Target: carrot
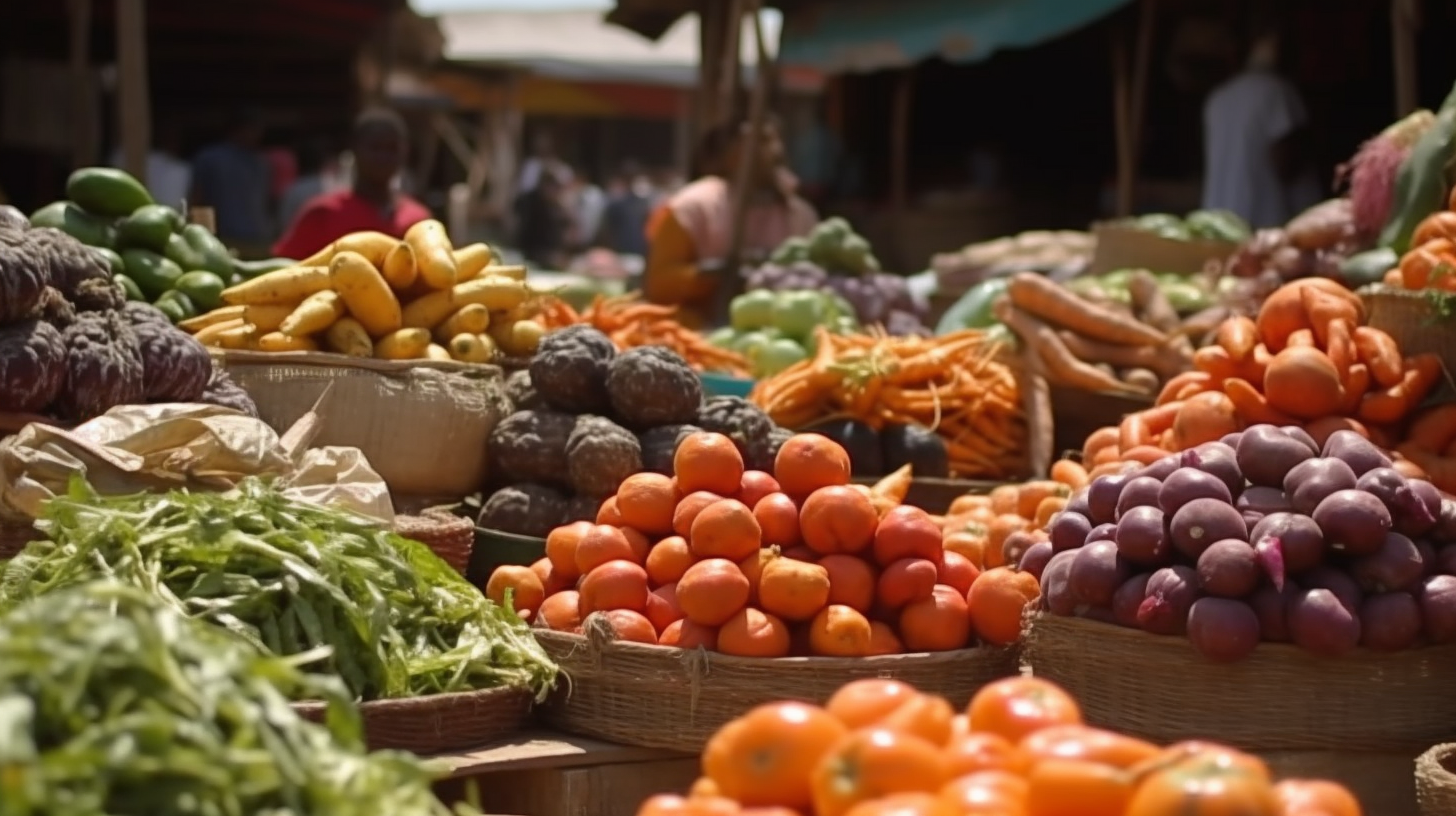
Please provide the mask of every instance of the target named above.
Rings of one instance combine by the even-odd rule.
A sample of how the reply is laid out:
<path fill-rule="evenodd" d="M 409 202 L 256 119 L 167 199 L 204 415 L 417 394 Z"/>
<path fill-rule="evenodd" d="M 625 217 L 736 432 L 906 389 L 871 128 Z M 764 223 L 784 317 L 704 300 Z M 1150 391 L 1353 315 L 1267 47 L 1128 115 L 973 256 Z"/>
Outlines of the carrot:
<path fill-rule="evenodd" d="M 1304 424 L 1304 428 L 1321 448 L 1330 436 L 1338 430 L 1348 430 L 1354 432 L 1367 439 L 1371 437 L 1370 431 L 1362 424 L 1356 420 L 1347 417 L 1337 416 L 1330 416 Z"/>
<path fill-rule="evenodd" d="M 1378 329 L 1367 326 L 1361 326 L 1354 329 L 1353 338 L 1359 358 L 1369 369 L 1371 376 L 1377 384 L 1384 388 L 1392 387 L 1401 381 L 1403 367 L 1399 347 L 1390 335 Z"/>
<path fill-rule="evenodd" d="M 1142 465 L 1149 465 L 1169 455 L 1169 451 L 1161 447 L 1150 445 L 1142 445 L 1123 452 L 1123 462 L 1135 462 Z"/>
<path fill-rule="evenodd" d="M 1200 349 L 1194 354 L 1194 364 L 1197 369 L 1206 373 L 1214 380 L 1221 381 L 1239 375 L 1239 367 L 1228 351 L 1221 345 L 1211 345 Z"/>
<path fill-rule="evenodd" d="M 1154 276 L 1145 270 L 1139 270 L 1129 277 L 1127 285 L 1134 311 L 1140 320 L 1146 324 L 1164 332 L 1175 332 L 1180 328 L 1182 322 Z"/>
<path fill-rule="evenodd" d="M 1135 389 L 1075 358 L 1052 329 L 1045 323 L 1002 300 L 996 304 L 996 316 L 1038 353 L 1038 358 L 1045 367 L 1049 378 L 1067 386 L 1095 392 L 1133 393 Z"/>
<path fill-rule="evenodd" d="M 1294 331 L 1289 336 L 1286 342 L 1286 347 L 1317 347 L 1314 335 L 1311 329 L 1304 328 Z"/>
<path fill-rule="evenodd" d="M 1352 336 L 1352 326 L 1345 320 L 1335 320 L 1327 325 L 1325 343 L 1326 353 L 1339 371 L 1346 372 L 1356 360 L 1357 355 Z"/>
<path fill-rule="evenodd" d="M 897 504 L 903 503 L 913 483 L 913 469 L 911 465 L 907 464 L 877 481 L 871 488 L 871 495 L 891 500 Z"/>
<path fill-rule="evenodd" d="M 1064 499 L 1070 495 L 1070 488 L 1060 482 L 1053 480 L 1035 480 L 1023 484 L 1019 491 L 1016 512 L 1023 517 L 1029 519 L 1034 518 L 1037 508 L 1043 500 L 1049 497 L 1059 497 Z"/>
<path fill-rule="evenodd" d="M 1088 481 L 1088 475 L 1086 469 L 1080 464 L 1069 459 L 1061 459 L 1052 465 L 1049 476 L 1054 480 L 1068 486 L 1073 490 L 1078 490 L 1087 485 Z"/>
<path fill-rule="evenodd" d="M 1012 304 L 1030 314 L 1096 340 L 1127 345 L 1151 345 L 1163 343 L 1167 339 L 1163 333 L 1130 317 L 1088 302 L 1047 278 L 1036 273 L 1022 272 L 1012 276 L 1007 292 Z"/>
<path fill-rule="evenodd" d="M 1135 462 L 1130 462 L 1119 460 L 1114 460 L 1100 465 L 1089 472 L 1089 477 L 1094 480 L 1105 475 L 1124 474 L 1141 468 L 1142 466 Z"/>
<path fill-rule="evenodd" d="M 1215 335 L 1217 344 L 1227 352 L 1229 358 L 1235 363 L 1241 363 L 1250 358 L 1258 341 L 1257 328 L 1250 318 L 1243 316 L 1236 316 L 1225 320 L 1219 327 Z"/>
<path fill-rule="evenodd" d="M 1448 493 L 1456 491 L 1456 459 L 1449 458 L 1422 449 L 1410 444 L 1399 446 L 1397 451 L 1422 471 L 1424 477 L 1439 489 Z M 1396 461 L 1397 470 L 1401 470 L 1400 459 Z"/>
<path fill-rule="evenodd" d="M 1155 433 L 1149 427 L 1141 412 L 1128 413 L 1119 424 L 1119 448 L 1125 452 L 1135 447 L 1152 444 Z"/>
<path fill-rule="evenodd" d="M 1118 427 L 1104 427 L 1090 434 L 1084 444 L 1082 452 L 1082 463 L 1091 463 L 1099 452 L 1105 449 L 1117 447 L 1119 439 Z"/>
<path fill-rule="evenodd" d="M 1177 395 L 1187 386 L 1198 386 L 1202 388 L 1212 387 L 1212 377 L 1208 372 L 1195 370 L 1185 372 L 1167 381 L 1158 396 L 1155 405 L 1162 405 L 1175 399 Z"/>
<path fill-rule="evenodd" d="M 1406 437 L 1408 442 L 1429 451 L 1444 453 L 1456 440 L 1456 404 L 1447 403 L 1421 412 L 1412 422 Z"/>
<path fill-rule="evenodd" d="M 1054 515 L 1064 509 L 1068 501 L 1066 497 L 1060 496 L 1048 496 L 1039 503 L 1033 514 L 1033 525 L 1039 531 L 1046 526 Z"/>
<path fill-rule="evenodd" d="M 1269 364 L 1272 360 L 1273 356 L 1262 343 L 1254 347 L 1253 353 L 1241 369 L 1246 380 L 1251 383 L 1258 383 L 1262 384 Z"/>
<path fill-rule="evenodd" d="M 1246 424 L 1272 424 L 1281 426 L 1297 424 L 1295 420 L 1270 406 L 1264 396 L 1247 381 L 1237 378 L 1233 378 L 1223 382 L 1223 391 L 1233 403 L 1239 418 Z"/>
<path fill-rule="evenodd" d="M 1401 382 L 1386 390 L 1365 395 L 1361 402 L 1358 415 L 1361 420 L 1370 423 L 1383 424 L 1399 422 L 1412 411 L 1435 385 L 1444 372 L 1439 356 L 1432 354 L 1422 354 L 1407 360 Z"/>
<path fill-rule="evenodd" d="M 1358 315 L 1347 300 L 1313 286 L 1305 286 L 1300 293 L 1301 300 L 1314 334 L 1321 345 L 1328 344 L 1330 327 L 1337 323 L 1343 323 L 1347 330 L 1358 323 Z"/>
<path fill-rule="evenodd" d="M 1366 365 L 1362 363 L 1358 363 L 1351 366 L 1345 371 L 1342 385 L 1344 396 L 1340 411 L 1347 416 L 1358 412 L 1360 403 L 1370 386 L 1371 376 Z"/>
<path fill-rule="evenodd" d="M 1161 378 L 1169 378 L 1188 370 L 1190 359 L 1167 344 L 1156 346 L 1149 345 L 1135 346 L 1112 344 L 1089 339 L 1073 332 L 1061 331 L 1058 335 L 1071 353 L 1083 362 L 1109 364 L 1117 368 L 1145 368 L 1153 371 Z"/>

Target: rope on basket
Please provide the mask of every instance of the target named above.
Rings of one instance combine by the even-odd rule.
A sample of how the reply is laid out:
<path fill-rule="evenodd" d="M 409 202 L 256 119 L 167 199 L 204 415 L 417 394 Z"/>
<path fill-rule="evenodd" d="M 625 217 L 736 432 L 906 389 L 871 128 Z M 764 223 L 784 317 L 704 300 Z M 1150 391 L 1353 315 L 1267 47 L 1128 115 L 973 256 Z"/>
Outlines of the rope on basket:
<path fill-rule="evenodd" d="M 694 723 L 704 679 L 709 673 L 711 666 L 709 655 L 704 647 L 700 646 L 690 650 L 683 650 L 684 654 L 678 659 L 688 679 L 689 687 L 689 723 Z"/>

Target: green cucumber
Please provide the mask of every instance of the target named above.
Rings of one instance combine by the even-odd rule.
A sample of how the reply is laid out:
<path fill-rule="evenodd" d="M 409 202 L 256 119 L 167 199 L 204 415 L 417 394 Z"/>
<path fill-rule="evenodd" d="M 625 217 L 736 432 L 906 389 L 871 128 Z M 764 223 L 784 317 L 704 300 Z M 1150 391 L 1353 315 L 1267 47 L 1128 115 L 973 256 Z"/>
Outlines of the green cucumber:
<path fill-rule="evenodd" d="M 125 264 L 119 253 L 111 249 L 104 247 L 90 247 L 91 251 L 106 264 L 110 272 L 114 276 L 125 274 Z"/>
<path fill-rule="evenodd" d="M 205 227 L 199 224 L 188 224 L 181 229 L 181 234 L 186 242 L 199 256 L 202 262 L 199 266 L 191 268 L 206 270 L 225 277 L 233 272 L 233 259 L 226 246 Z"/>
<path fill-rule="evenodd" d="M 199 310 L 184 293 L 173 290 L 162 294 L 153 304 L 156 308 L 164 313 L 174 324 L 197 316 Z"/>
<path fill-rule="evenodd" d="M 205 263 L 201 253 L 194 249 L 181 233 L 173 233 L 167 240 L 165 247 L 161 253 L 180 268 L 186 270 L 205 269 Z"/>
<path fill-rule="evenodd" d="M 285 258 L 272 258 L 260 260 L 246 261 L 233 258 L 232 263 L 232 271 L 244 279 L 250 279 L 274 271 L 296 265 L 296 260 Z"/>
<path fill-rule="evenodd" d="M 118 221 L 116 225 L 118 245 L 124 248 L 141 248 L 159 252 L 164 251 L 171 235 L 182 227 L 182 217 L 173 209 L 164 205 L 150 204 L 139 208 L 130 215 Z"/>
<path fill-rule="evenodd" d="M 222 305 L 221 293 L 228 285 L 224 278 L 203 269 L 184 273 L 173 285 L 173 291 L 182 293 L 201 310 L 209 311 Z"/>
<path fill-rule="evenodd" d="M 183 271 L 178 265 L 169 259 L 149 250 L 132 248 L 124 250 L 121 254 L 126 267 L 126 273 L 140 288 L 147 297 L 155 299 L 172 289 L 178 279 L 182 277 Z"/>
<path fill-rule="evenodd" d="M 123 273 L 123 274 L 113 274 L 113 281 L 119 285 L 123 290 L 128 301 L 146 302 L 146 298 L 135 281 Z"/>
<path fill-rule="evenodd" d="M 130 174 L 118 169 L 101 167 L 91 167 L 75 170 L 67 180 L 66 193 L 68 198 L 90 213 L 101 216 L 117 217 L 130 215 L 142 206 L 154 203 L 151 196 L 143 184 Z"/>
<path fill-rule="evenodd" d="M 73 202 L 65 201 L 58 201 L 44 207 L 31 215 L 30 220 L 33 227 L 51 227 L 65 232 L 84 244 L 94 247 L 114 248 L 116 241 L 116 231 L 109 221 L 88 212 Z"/>

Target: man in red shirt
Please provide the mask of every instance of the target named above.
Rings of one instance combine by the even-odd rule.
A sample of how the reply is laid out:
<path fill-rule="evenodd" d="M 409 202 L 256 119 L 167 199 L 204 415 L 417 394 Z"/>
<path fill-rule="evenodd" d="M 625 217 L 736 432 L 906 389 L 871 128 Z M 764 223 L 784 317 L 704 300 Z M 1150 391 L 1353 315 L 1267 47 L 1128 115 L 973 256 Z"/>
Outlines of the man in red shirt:
<path fill-rule="evenodd" d="M 431 217 L 430 212 L 416 200 L 394 189 L 393 182 L 403 166 L 407 153 L 407 131 L 403 120 L 392 110 L 377 108 L 364 111 L 355 122 L 352 137 L 352 151 L 354 162 L 352 188 L 316 196 L 303 206 L 285 234 L 273 247 L 275 257 L 306 258 L 347 234 L 364 231 L 377 231 L 401 238 L 410 226 Z"/>

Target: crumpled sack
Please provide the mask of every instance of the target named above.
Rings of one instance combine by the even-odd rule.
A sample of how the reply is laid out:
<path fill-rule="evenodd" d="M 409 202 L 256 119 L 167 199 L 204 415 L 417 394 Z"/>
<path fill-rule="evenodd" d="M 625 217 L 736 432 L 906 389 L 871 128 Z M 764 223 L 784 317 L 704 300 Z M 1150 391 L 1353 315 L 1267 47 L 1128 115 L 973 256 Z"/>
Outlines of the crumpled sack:
<path fill-rule="evenodd" d="M 17 434 L 0 441 L 0 519 L 27 525 L 38 517 L 46 500 L 66 492 L 71 475 L 80 472 L 102 496 L 177 489 L 227 491 L 248 476 L 271 476 L 289 498 L 350 510 L 392 526 L 394 515 L 388 487 L 359 449 L 346 447 L 308 448 L 320 419 L 310 411 L 281 437 L 262 421 L 224 407 L 200 404 L 122 405 L 69 431 L 41 423 L 26 424 Z"/>

